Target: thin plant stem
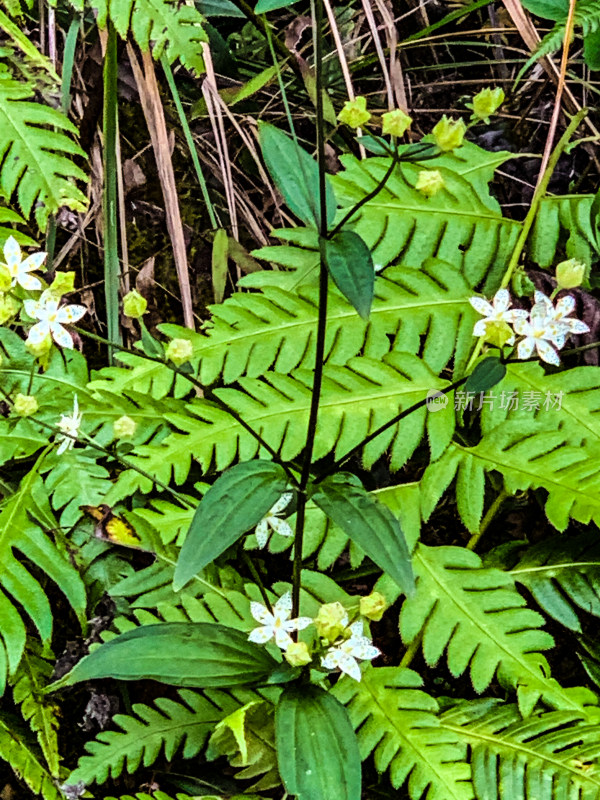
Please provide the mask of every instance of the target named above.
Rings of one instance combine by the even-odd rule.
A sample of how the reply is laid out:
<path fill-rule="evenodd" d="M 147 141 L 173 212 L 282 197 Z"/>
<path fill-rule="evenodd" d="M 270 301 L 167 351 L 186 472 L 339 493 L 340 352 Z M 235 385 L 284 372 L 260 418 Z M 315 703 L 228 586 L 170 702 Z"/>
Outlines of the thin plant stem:
<path fill-rule="evenodd" d="M 119 323 L 119 290 L 120 268 L 118 254 L 118 219 L 117 174 L 118 165 L 117 152 L 118 99 L 117 92 L 117 34 L 111 21 L 109 21 L 104 67 L 104 108 L 103 123 L 104 145 L 104 183 L 103 204 L 104 236 L 104 269 L 108 340 L 110 341 L 108 356 L 109 364 L 113 363 L 113 346 L 121 343 Z"/>
<path fill-rule="evenodd" d="M 241 556 L 258 588 L 262 597 L 266 607 L 270 614 L 273 614 L 273 608 L 263 582 L 253 561 L 248 552 L 243 549 L 241 551 Z"/>
<path fill-rule="evenodd" d="M 307 435 L 298 495 L 294 548 L 292 587 L 292 617 L 298 617 L 299 610 L 302 564 L 302 556 L 307 495 L 306 490 L 310 478 L 322 385 L 327 315 L 328 275 L 324 259 L 325 239 L 327 235 L 326 183 L 325 162 L 325 135 L 324 131 L 322 70 L 323 48 L 323 7 L 322 0 L 311 0 L 311 9 L 313 21 L 315 64 L 317 158 L 319 178 L 319 247 L 320 259 L 318 319 L 312 392 L 307 431 Z"/>
<path fill-rule="evenodd" d="M 469 550 L 474 550 L 481 538 L 484 534 L 506 498 L 508 497 L 508 493 L 503 489 L 491 504 L 483 519 L 477 532 L 472 535 L 466 547 Z"/>

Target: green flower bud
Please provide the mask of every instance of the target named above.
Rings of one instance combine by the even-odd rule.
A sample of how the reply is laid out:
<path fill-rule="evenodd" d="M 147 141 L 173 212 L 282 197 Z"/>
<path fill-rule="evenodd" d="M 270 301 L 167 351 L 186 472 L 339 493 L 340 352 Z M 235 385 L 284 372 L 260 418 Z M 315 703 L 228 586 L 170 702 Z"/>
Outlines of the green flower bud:
<path fill-rule="evenodd" d="M 147 308 L 147 302 L 145 298 L 135 290 L 132 290 L 123 297 L 123 310 L 125 315 L 134 319 L 141 319 L 146 312 Z"/>
<path fill-rule="evenodd" d="M 496 347 L 501 348 L 507 344 L 512 344 L 514 341 L 514 332 L 506 321 L 497 321 L 495 322 L 487 322 L 485 326 L 485 332 L 484 341 Z"/>
<path fill-rule="evenodd" d="M 3 325 L 14 318 L 19 311 L 20 305 L 18 301 L 10 295 L 4 294 L 0 294 L 0 325 Z"/>
<path fill-rule="evenodd" d="M 374 621 L 380 621 L 388 605 L 384 596 L 380 593 L 374 590 L 371 594 L 360 599 L 360 614 Z"/>
<path fill-rule="evenodd" d="M 115 436 L 120 439 L 132 437 L 137 429 L 137 422 L 127 415 L 122 416 L 113 422 L 113 428 Z"/>
<path fill-rule="evenodd" d="M 573 258 L 562 262 L 556 266 L 556 276 L 557 284 L 560 289 L 568 289 L 575 288 L 581 285 L 586 275 L 586 264 Z"/>
<path fill-rule="evenodd" d="M 52 337 L 49 335 L 39 342 L 34 343 L 28 340 L 25 343 L 26 348 L 34 357 L 40 358 L 46 355 L 51 351 L 53 343 Z"/>
<path fill-rule="evenodd" d="M 75 282 L 75 271 L 69 271 L 67 272 L 57 272 L 53 281 L 49 288 L 49 292 L 56 298 L 60 298 L 64 295 L 73 291 Z"/>
<path fill-rule="evenodd" d="M 490 120 L 489 117 L 496 112 L 504 100 L 505 96 L 502 88 L 499 87 L 495 89 L 485 88 L 473 97 L 473 103 L 467 105 L 473 112 L 471 119 L 477 119 L 489 124 Z"/>
<path fill-rule="evenodd" d="M 387 134 L 397 137 L 403 136 L 412 124 L 412 118 L 401 109 L 395 109 L 395 110 L 382 114 L 382 132 L 385 136 Z"/>
<path fill-rule="evenodd" d="M 435 142 L 440 149 L 445 152 L 451 151 L 461 146 L 467 129 L 463 119 L 454 120 L 444 115 L 435 126 L 432 131 Z"/>
<path fill-rule="evenodd" d="M 439 170 L 420 170 L 416 181 L 415 188 L 428 198 L 435 196 L 444 186 L 445 184 L 444 178 Z"/>
<path fill-rule="evenodd" d="M 23 417 L 27 417 L 36 413 L 39 407 L 36 398 L 30 395 L 25 395 L 18 393 L 14 400 L 13 409 L 16 414 Z"/>
<path fill-rule="evenodd" d="M 7 292 L 11 287 L 12 279 L 8 267 L 4 264 L 0 263 L 0 292 Z"/>
<path fill-rule="evenodd" d="M 341 636 L 348 624 L 348 617 L 345 608 L 338 602 L 336 602 L 322 605 L 317 616 L 314 621 L 315 626 L 319 636 L 331 642 L 333 642 Z"/>
<path fill-rule="evenodd" d="M 305 642 L 300 641 L 289 644 L 284 654 L 286 661 L 293 667 L 300 667 L 309 664 L 312 660 L 312 656 Z"/>
<path fill-rule="evenodd" d="M 366 109 L 366 97 L 360 96 L 353 100 L 347 101 L 338 116 L 338 121 L 356 129 L 361 127 L 367 123 L 371 118 L 371 114 Z"/>
<path fill-rule="evenodd" d="M 186 339 L 176 338 L 169 343 L 166 349 L 166 355 L 177 367 L 185 363 L 191 359 L 193 354 L 193 346 L 191 341 Z"/>

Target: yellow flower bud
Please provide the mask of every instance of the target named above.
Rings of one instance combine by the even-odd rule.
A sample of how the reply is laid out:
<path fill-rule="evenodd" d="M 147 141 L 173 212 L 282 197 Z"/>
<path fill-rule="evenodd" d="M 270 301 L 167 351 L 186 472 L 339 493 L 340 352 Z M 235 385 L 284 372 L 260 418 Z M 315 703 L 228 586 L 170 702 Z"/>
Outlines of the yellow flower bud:
<path fill-rule="evenodd" d="M 123 297 L 123 310 L 125 315 L 134 319 L 141 319 L 146 312 L 147 308 L 147 302 L 145 298 L 135 290 L 132 290 Z"/>
<path fill-rule="evenodd" d="M 193 346 L 191 341 L 186 339 L 176 338 L 169 343 L 166 349 L 166 355 L 176 366 L 180 366 L 190 360 L 193 355 Z"/>
<path fill-rule="evenodd" d="M 501 348 L 507 344 L 512 344 L 514 341 L 514 332 L 506 321 L 497 321 L 495 322 L 486 322 L 485 329 L 484 341 L 496 347 Z"/>
<path fill-rule="evenodd" d="M 440 149 L 445 152 L 453 150 L 462 144 L 467 129 L 463 119 L 454 120 L 444 115 L 438 122 L 432 131 L 435 142 Z"/>
<path fill-rule="evenodd" d="M 127 415 L 124 415 L 114 421 L 113 426 L 114 433 L 117 438 L 128 438 L 134 435 L 137 428 L 137 422 Z"/>
<path fill-rule="evenodd" d="M 322 605 L 317 616 L 314 621 L 315 626 L 319 636 L 326 639 L 331 643 L 340 637 L 348 624 L 348 617 L 345 608 L 338 602 L 337 602 Z"/>
<path fill-rule="evenodd" d="M 371 118 L 371 114 L 366 109 L 366 97 L 360 96 L 353 100 L 347 101 L 338 116 L 338 121 L 356 129 L 361 127 L 367 123 Z"/>
<path fill-rule="evenodd" d="M 586 264 L 573 258 L 562 262 L 556 266 L 556 276 L 557 284 L 560 289 L 568 289 L 575 288 L 581 285 L 586 275 Z"/>
<path fill-rule="evenodd" d="M 289 644 L 284 654 L 286 660 L 292 667 L 300 667 L 308 664 L 312 661 L 312 657 L 307 645 L 305 642 L 300 641 Z"/>
<path fill-rule="evenodd" d="M 57 272 L 53 281 L 49 288 L 49 292 L 56 298 L 60 298 L 64 295 L 73 291 L 75 282 L 75 271 L 69 271 L 67 272 Z"/>
<path fill-rule="evenodd" d="M 18 393 L 14 400 L 13 409 L 16 414 L 23 417 L 27 417 L 36 413 L 39 407 L 36 398 L 30 395 L 25 395 Z"/>
<path fill-rule="evenodd" d="M 37 358 L 41 358 L 47 355 L 52 348 L 53 342 L 52 337 L 49 335 L 39 342 L 34 343 L 28 340 L 25 343 L 27 349 L 31 354 Z"/>
<path fill-rule="evenodd" d="M 0 294 L 0 325 L 3 325 L 15 317 L 20 308 L 19 302 L 11 296 L 6 294 Z"/>
<path fill-rule="evenodd" d="M 477 119 L 489 124 L 490 120 L 489 117 L 496 112 L 504 100 L 505 96 L 502 88 L 499 87 L 495 89 L 485 88 L 473 97 L 473 103 L 466 106 L 473 111 L 471 119 Z"/>
<path fill-rule="evenodd" d="M 12 279 L 8 267 L 4 264 L 0 264 L 0 292 L 4 292 L 8 291 L 11 287 Z"/>
<path fill-rule="evenodd" d="M 381 620 L 384 612 L 387 608 L 387 602 L 384 596 L 380 593 L 374 590 L 371 594 L 360 599 L 360 614 L 375 622 Z"/>
<path fill-rule="evenodd" d="M 382 114 L 382 132 L 384 135 L 388 134 L 397 137 L 403 136 L 404 134 L 412 124 L 412 118 L 401 109 L 395 109 L 395 110 Z"/>
<path fill-rule="evenodd" d="M 420 170 L 416 181 L 415 188 L 427 197 L 430 198 L 434 196 L 444 187 L 445 183 L 443 176 L 439 170 Z"/>

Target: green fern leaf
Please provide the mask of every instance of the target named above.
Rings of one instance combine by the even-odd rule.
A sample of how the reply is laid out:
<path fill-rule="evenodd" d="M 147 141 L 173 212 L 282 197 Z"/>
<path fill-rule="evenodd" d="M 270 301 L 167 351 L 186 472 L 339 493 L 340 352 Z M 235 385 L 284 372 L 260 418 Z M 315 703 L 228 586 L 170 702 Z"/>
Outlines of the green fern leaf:
<path fill-rule="evenodd" d="M 26 636 L 25 624 L 16 602 L 33 622 L 44 642 L 49 642 L 52 632 L 53 616 L 48 599 L 40 583 L 17 557 L 17 553 L 38 566 L 62 591 L 82 623 L 85 619 L 86 599 L 84 586 L 79 575 L 65 554 L 58 550 L 45 531 L 55 529 L 57 525 L 51 513 L 47 496 L 35 467 L 22 481 L 18 490 L 0 505 L 0 632 L 3 642 L 2 650 L 7 655 L 1 661 L 11 674 L 15 672 L 24 652 Z"/>
<path fill-rule="evenodd" d="M 76 180 L 86 181 L 86 175 L 72 160 L 73 156 L 86 156 L 69 134 L 77 134 L 75 126 L 58 110 L 29 100 L 33 95 L 33 89 L 29 85 L 3 78 L 0 82 L 0 193 L 8 202 L 15 194 L 22 213 L 28 218 L 35 207 L 35 218 L 40 230 L 44 230 L 48 216 L 65 206 L 77 211 L 85 210 L 87 202 L 85 196 L 75 185 Z"/>
<path fill-rule="evenodd" d="M 199 693 L 188 690 L 180 690 L 178 701 L 163 697 L 154 701 L 154 706 L 134 703 L 132 715 L 116 714 L 112 721 L 122 730 L 100 732 L 94 740 L 86 744 L 87 754 L 80 758 L 77 768 L 69 777 L 69 784 L 83 783 L 88 785 L 94 782 L 102 784 L 110 777 L 117 778 L 124 770 L 133 774 L 141 765 L 148 767 L 164 752 L 165 758 L 170 762 L 177 753 L 184 758 L 192 758 L 199 753 L 217 723 L 245 703 L 254 700 L 263 700 L 262 695 L 249 690 L 230 692 L 216 690 Z"/>
<path fill-rule="evenodd" d="M 598 800 L 600 796 L 600 776 L 597 765 L 600 754 L 600 726 L 568 710 L 541 712 L 523 720 L 517 707 L 492 700 L 463 703 L 440 716 L 440 727 L 450 735 L 455 735 L 468 743 L 471 749 L 472 778 L 477 798 L 488 800 L 562 800 L 568 798 L 578 798 L 582 800 Z"/>
<path fill-rule="evenodd" d="M 454 268 L 440 262 L 431 262 L 421 269 L 389 268 L 379 275 L 375 284 L 375 295 L 369 321 L 362 320 L 346 300 L 335 290 L 329 291 L 327 336 L 324 353 L 329 364 L 342 365 L 359 353 L 377 360 L 388 352 L 392 336 L 392 348 L 416 354 L 423 345 L 423 359 L 436 372 L 441 371 L 454 355 L 456 371 L 464 367 L 472 344 L 472 329 L 476 316 L 467 301 L 473 292 Z M 194 346 L 194 359 L 200 359 L 199 380 L 207 387 L 221 377 L 225 383 L 232 383 L 242 376 L 257 377 L 269 369 L 286 374 L 293 369 L 314 366 L 318 291 L 311 287 L 301 287 L 292 292 L 271 286 L 260 293 L 238 293 L 220 305 L 211 306 L 212 317 L 205 336 L 190 333 L 174 325 L 162 325 L 160 330 L 168 336 L 190 338 Z"/>
<path fill-rule="evenodd" d="M 41 763 L 35 749 L 21 730 L 18 721 L 6 714 L 1 714 L 0 719 L 0 759 L 8 763 L 15 773 L 29 788 L 34 794 L 42 796 L 43 800 L 64 800 L 63 796 L 51 776 Z"/>
<path fill-rule="evenodd" d="M 485 568 L 476 554 L 459 547 L 427 547 L 420 544 L 413 557 L 413 566 L 417 579 L 417 593 L 405 600 L 400 613 L 400 629 L 403 640 L 409 644 L 421 636 L 424 658 L 429 665 L 436 665 L 446 650 L 449 672 L 458 677 L 468 669 L 475 690 L 482 693 L 496 675 L 506 688 L 517 688 L 520 707 L 524 715 L 529 714 L 540 698 L 553 707 L 581 711 L 583 702 L 593 702 L 594 698 L 579 690 L 564 689 L 554 680 L 548 677 L 548 664 L 540 652 L 553 646 L 552 636 L 539 629 L 544 620 L 538 613 L 527 608 L 526 601 L 516 590 L 511 576 L 500 570 Z"/>
<path fill-rule="evenodd" d="M 101 390 L 115 394 L 129 394 L 133 392 L 138 392 L 143 395 L 149 395 L 155 399 L 161 399 L 172 393 L 175 398 L 180 398 L 190 393 L 191 383 L 162 363 L 151 361 L 136 354 L 120 352 L 114 358 L 127 365 L 129 369 L 118 367 L 107 367 L 96 373 L 89 385 L 90 390 Z"/>
<path fill-rule="evenodd" d="M 423 682 L 419 675 L 411 670 L 392 667 L 370 668 L 364 670 L 361 681 L 356 682 L 343 678 L 334 686 L 333 693 L 347 708 L 351 721 L 357 732 L 362 759 L 373 753 L 376 768 L 381 773 L 389 770 L 391 783 L 397 790 L 408 780 L 408 792 L 413 800 L 470 800 L 474 797 L 469 765 L 466 760 L 467 750 L 461 735 L 442 729 L 437 717 L 438 703 L 422 689 Z"/>
<path fill-rule="evenodd" d="M 497 283 L 519 235 L 520 223 L 503 217 L 499 205 L 490 197 L 482 202 L 480 181 L 475 187 L 467 175 L 440 167 L 446 185 L 434 198 L 426 198 L 414 188 L 420 169 L 419 165 L 405 163 L 399 165 L 385 186 L 374 199 L 366 203 L 348 223 L 363 239 L 372 251 L 374 263 L 383 266 L 398 260 L 418 268 L 430 256 L 460 265 L 467 282 L 474 287 L 487 275 L 487 284 L 491 286 Z M 341 158 L 345 170 L 332 177 L 338 203 L 342 206 L 342 214 L 372 191 L 385 175 L 390 163 L 389 158 L 369 158 L 362 161 L 348 155 Z"/>
<path fill-rule="evenodd" d="M 327 366 L 324 375 L 321 408 L 316 436 L 314 458 L 321 458 L 332 452 L 338 457 L 346 452 L 369 433 L 397 414 L 399 408 L 407 407 L 424 398 L 430 389 L 440 389 L 447 384 L 432 373 L 418 357 L 402 353 L 391 353 L 381 361 L 357 357 L 343 367 Z M 220 471 L 236 460 L 249 460 L 258 453 L 258 444 L 229 414 L 206 400 L 194 400 L 187 406 L 188 414 L 167 414 L 168 421 L 181 431 L 169 434 L 160 444 L 139 447 L 129 460 L 166 484 L 173 477 L 178 485 L 187 479 L 193 456 L 206 471 L 212 464 Z M 299 370 L 289 375 L 270 373 L 262 380 L 242 378 L 239 382 L 242 389 L 219 389 L 214 392 L 287 460 L 295 458 L 303 450 L 311 396 L 312 372 Z M 407 423 L 394 426 L 366 446 L 363 452 L 363 461 L 368 468 L 390 446 L 391 469 L 399 469 L 418 445 L 426 428 L 436 432 L 431 441 L 439 453 L 449 441 L 454 427 L 454 415 L 451 409 L 430 416 L 425 407 L 413 413 Z M 125 470 L 117 483 L 125 480 L 128 494 L 136 487 L 148 492 L 152 483 L 142 476 Z"/>
<path fill-rule="evenodd" d="M 425 519 L 429 517 L 441 496 L 457 474 L 457 507 L 463 521 L 471 532 L 478 531 L 483 503 L 486 471 L 497 471 L 502 474 L 506 491 L 510 494 L 531 489 L 544 488 L 548 493 L 545 509 L 549 521 L 559 530 L 565 530 L 570 518 L 586 524 L 593 520 L 600 523 L 600 469 L 597 459 L 598 447 L 572 446 L 564 433 L 548 431 L 545 425 L 518 420 L 496 428 L 486 434 L 476 446 L 469 448 L 453 442 L 439 460 L 429 465 L 422 479 L 422 506 Z"/>
<path fill-rule="evenodd" d="M 598 258 L 600 246 L 596 221 L 592 217 L 594 195 L 567 195 L 565 196 L 547 196 L 542 199 L 528 242 L 529 255 L 541 267 L 548 268 L 555 264 L 558 257 L 557 252 L 564 247 L 567 257 L 577 259 L 589 265 Z"/>
<path fill-rule="evenodd" d="M 28 722 L 31 729 L 35 734 L 49 771 L 53 777 L 57 777 L 59 773 L 60 757 L 58 747 L 57 733 L 59 724 L 58 717 L 58 706 L 42 691 L 50 682 L 53 669 L 52 665 L 41 657 L 33 648 L 28 648 L 23 655 L 13 683 L 13 696 L 15 704 L 20 706 L 22 716 Z"/>
<path fill-rule="evenodd" d="M 485 562 L 508 570 L 515 582 L 527 589 L 544 612 L 573 631 L 582 632 L 578 611 L 583 610 L 596 617 L 600 616 L 600 546 L 596 533 L 586 533 L 568 538 L 561 536 L 553 537 L 534 546 L 527 546 L 522 542 L 512 542 L 510 547 L 502 546 L 489 554 Z"/>
<path fill-rule="evenodd" d="M 202 43 L 207 42 L 208 38 L 202 27 L 204 19 L 194 5 L 178 4 L 169 0 L 93 0 L 92 4 L 98 11 L 98 25 L 105 27 L 109 15 L 120 37 L 125 38 L 130 30 L 139 47 L 145 51 L 152 50 L 153 57 L 158 60 L 164 54 L 171 65 L 178 58 L 184 66 L 200 75 L 204 72 L 204 63 L 202 55 Z"/>

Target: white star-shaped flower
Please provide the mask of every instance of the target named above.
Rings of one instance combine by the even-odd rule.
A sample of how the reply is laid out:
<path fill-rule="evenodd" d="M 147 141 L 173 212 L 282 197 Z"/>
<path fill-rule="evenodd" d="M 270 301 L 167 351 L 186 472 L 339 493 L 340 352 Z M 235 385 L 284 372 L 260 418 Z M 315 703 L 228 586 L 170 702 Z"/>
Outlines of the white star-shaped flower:
<path fill-rule="evenodd" d="M 46 258 L 46 252 L 38 252 L 24 258 L 17 240 L 11 235 L 7 240 L 3 249 L 4 263 L 7 268 L 11 278 L 11 286 L 18 284 L 27 290 L 41 290 L 42 284 L 39 279 L 30 273 L 40 269 Z"/>
<path fill-rule="evenodd" d="M 473 335 L 478 337 L 485 336 L 488 323 L 492 323 L 505 322 L 510 324 L 514 323 L 517 319 L 523 319 L 527 317 L 527 312 L 524 310 L 514 309 L 510 310 L 511 301 L 509 292 L 505 289 L 500 289 L 496 293 L 491 303 L 480 297 L 473 297 L 469 299 L 471 306 L 480 314 L 485 317 L 474 324 Z M 514 340 L 508 341 L 507 344 L 512 344 Z"/>
<path fill-rule="evenodd" d="M 288 521 L 277 516 L 286 509 L 293 497 L 293 492 L 285 492 L 272 507 L 267 514 L 258 524 L 255 530 L 256 539 L 259 547 L 264 548 L 267 542 L 270 528 L 281 536 L 288 537 L 293 536 L 293 531 Z"/>
<path fill-rule="evenodd" d="M 524 337 L 518 344 L 517 349 L 518 358 L 523 359 L 529 358 L 535 350 L 542 361 L 557 366 L 561 365 L 557 350 L 564 346 L 566 336 L 556 321 L 547 316 L 545 305 L 536 303 L 532 308 L 529 320 L 516 319 L 514 326 L 515 332 Z"/>
<path fill-rule="evenodd" d="M 56 435 L 56 442 L 60 444 L 56 454 L 60 455 L 75 446 L 76 441 L 73 437 L 78 437 L 82 419 L 82 412 L 79 412 L 77 396 L 75 394 L 73 404 L 73 410 L 71 414 L 67 415 L 63 414 L 57 426 L 65 435 Z"/>
<path fill-rule="evenodd" d="M 59 306 L 59 300 L 46 290 L 38 300 L 28 299 L 24 301 L 24 307 L 28 316 L 39 321 L 29 331 L 27 341 L 37 345 L 51 336 L 59 346 L 70 349 L 74 347 L 72 336 L 62 325 L 78 322 L 86 312 L 86 307 L 79 305 L 69 305 Z"/>
<path fill-rule="evenodd" d="M 331 646 L 321 661 L 322 666 L 328 669 L 339 669 L 357 681 L 361 681 L 361 674 L 358 660 L 371 660 L 380 655 L 380 650 L 372 644 L 371 640 L 363 635 L 363 624 L 361 620 L 350 625 L 351 637 L 339 644 Z"/>
<path fill-rule="evenodd" d="M 535 304 L 532 310 L 538 308 L 548 319 L 557 324 L 560 332 L 566 334 L 572 333 L 577 334 L 585 333 L 589 332 L 589 326 L 584 322 L 575 318 L 568 317 L 575 309 L 575 298 L 570 295 L 560 298 L 554 306 L 551 300 L 545 294 L 540 291 L 536 291 L 534 296 L 535 298 Z"/>
<path fill-rule="evenodd" d="M 252 630 L 248 637 L 249 641 L 256 643 L 263 644 L 273 639 L 283 651 L 292 643 L 291 632 L 297 630 L 303 630 L 314 621 L 307 617 L 300 617 L 296 619 L 290 619 L 292 606 L 291 592 L 286 592 L 276 603 L 273 608 L 273 613 L 270 613 L 266 607 L 256 602 L 251 602 L 251 612 L 253 617 L 263 625 Z"/>

